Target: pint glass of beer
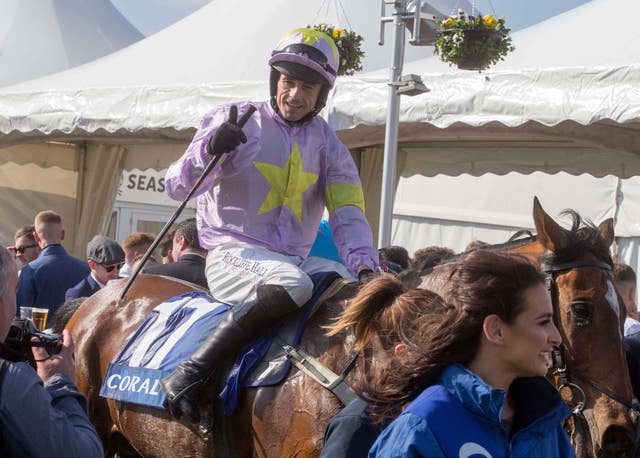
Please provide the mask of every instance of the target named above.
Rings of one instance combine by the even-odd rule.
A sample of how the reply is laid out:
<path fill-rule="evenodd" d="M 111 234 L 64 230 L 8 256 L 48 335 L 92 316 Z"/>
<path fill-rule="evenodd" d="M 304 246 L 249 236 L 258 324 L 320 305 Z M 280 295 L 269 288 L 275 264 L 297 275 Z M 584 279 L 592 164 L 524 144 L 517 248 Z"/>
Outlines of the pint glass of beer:
<path fill-rule="evenodd" d="M 32 320 L 37 328 L 41 331 L 45 331 L 48 315 L 48 309 L 40 308 L 32 308 Z"/>

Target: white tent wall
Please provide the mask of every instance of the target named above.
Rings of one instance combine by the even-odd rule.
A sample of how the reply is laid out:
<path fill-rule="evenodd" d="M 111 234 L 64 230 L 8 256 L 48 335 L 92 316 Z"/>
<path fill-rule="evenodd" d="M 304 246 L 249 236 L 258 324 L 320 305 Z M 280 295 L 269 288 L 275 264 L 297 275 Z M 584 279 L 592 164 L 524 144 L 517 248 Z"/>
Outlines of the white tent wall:
<path fill-rule="evenodd" d="M 0 242 L 6 246 L 13 245 L 13 235 L 19 227 L 33 224 L 35 215 L 40 211 L 52 209 L 61 214 L 66 230 L 66 239 L 63 243 L 67 249 L 72 250 L 76 227 L 75 223 L 76 211 L 78 148 L 72 144 L 56 143 L 23 144 L 0 149 L 0 223 Z"/>
<path fill-rule="evenodd" d="M 0 180 L 1 184 L 0 241 L 7 246 L 13 244 L 13 235 L 17 228 L 33 223 L 34 217 L 38 212 L 51 209 L 61 214 L 66 234 L 63 244 L 68 251 L 82 258 L 86 255 L 86 244 L 96 233 L 105 233 L 122 171 L 140 168 L 166 169 L 171 162 L 182 155 L 194 131 L 187 131 L 183 140 L 157 140 L 119 138 L 92 140 L 68 137 L 66 143 L 55 141 L 40 143 L 29 143 L 0 148 Z"/>
<path fill-rule="evenodd" d="M 616 245 L 612 246 L 615 259 L 630 265 L 640 274 L 640 224 L 637 217 L 640 211 L 640 177 L 624 179 L 609 175 L 599 178 L 588 175 L 573 176 L 563 172 L 556 174 L 537 172 L 527 175 L 512 172 L 502 176 L 487 174 L 477 177 L 464 174 L 456 177 L 441 175 L 427 178 L 412 174 L 407 161 L 401 173 L 395 199 L 392 232 L 392 244 L 405 246 L 410 253 L 425 246 L 446 246 L 461 253 L 470 242 L 480 240 L 489 243 L 503 243 L 518 230 L 527 229 L 535 233 L 532 216 L 533 197 L 537 195 L 545 209 L 552 217 L 558 217 L 564 209 L 574 209 L 584 218 L 598 224 L 608 218 L 615 218 Z M 560 221 L 566 228 L 571 224 L 571 218 L 561 217 Z"/>

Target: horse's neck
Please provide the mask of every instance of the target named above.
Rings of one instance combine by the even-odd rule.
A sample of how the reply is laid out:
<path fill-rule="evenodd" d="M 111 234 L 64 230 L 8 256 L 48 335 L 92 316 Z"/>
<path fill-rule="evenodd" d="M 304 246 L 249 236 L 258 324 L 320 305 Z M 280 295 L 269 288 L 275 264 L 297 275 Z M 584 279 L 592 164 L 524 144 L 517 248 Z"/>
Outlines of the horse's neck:
<path fill-rule="evenodd" d="M 506 248 L 505 251 L 506 252 L 514 254 L 518 254 L 525 257 L 530 261 L 539 267 L 542 263 L 542 259 L 547 249 L 537 240 L 530 243 L 512 248 Z"/>

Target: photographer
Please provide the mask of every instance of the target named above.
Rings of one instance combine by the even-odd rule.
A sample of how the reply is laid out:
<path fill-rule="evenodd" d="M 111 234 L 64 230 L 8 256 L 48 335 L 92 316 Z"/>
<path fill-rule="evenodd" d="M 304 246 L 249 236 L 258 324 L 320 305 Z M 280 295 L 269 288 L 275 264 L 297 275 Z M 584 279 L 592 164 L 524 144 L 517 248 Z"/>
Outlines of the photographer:
<path fill-rule="evenodd" d="M 104 453 L 100 440 L 87 415 L 86 399 L 77 389 L 71 379 L 74 373 L 73 343 L 69 332 L 64 330 L 62 348 L 58 354 L 50 356 L 44 348 L 33 347 L 33 354 L 37 362 L 37 375 L 27 363 L 12 363 L 0 358 L 0 456 L 63 457 L 102 457 Z M 16 298 L 15 293 L 18 283 L 17 268 L 7 249 L 0 245 L 0 341 L 4 343 L 16 312 Z"/>

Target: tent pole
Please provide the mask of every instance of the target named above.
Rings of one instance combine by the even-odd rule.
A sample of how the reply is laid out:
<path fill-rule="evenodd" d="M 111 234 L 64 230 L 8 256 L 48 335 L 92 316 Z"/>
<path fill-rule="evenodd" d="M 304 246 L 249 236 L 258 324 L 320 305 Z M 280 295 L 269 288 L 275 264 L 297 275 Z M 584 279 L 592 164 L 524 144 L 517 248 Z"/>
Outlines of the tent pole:
<path fill-rule="evenodd" d="M 398 89 L 401 77 L 404 57 L 405 37 L 404 24 L 406 13 L 406 0 L 396 0 L 394 4 L 392 50 L 392 64 L 390 70 L 388 109 L 385 133 L 384 154 L 380 211 L 380 221 L 378 243 L 378 247 L 390 246 L 393 203 L 396 177 L 396 165 L 400 100 Z"/>

